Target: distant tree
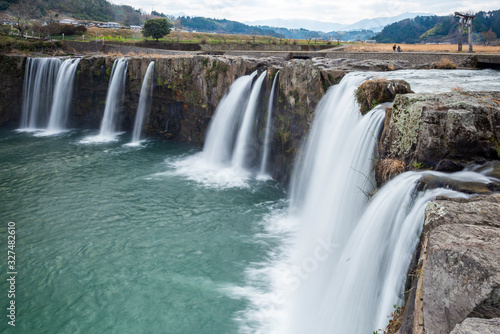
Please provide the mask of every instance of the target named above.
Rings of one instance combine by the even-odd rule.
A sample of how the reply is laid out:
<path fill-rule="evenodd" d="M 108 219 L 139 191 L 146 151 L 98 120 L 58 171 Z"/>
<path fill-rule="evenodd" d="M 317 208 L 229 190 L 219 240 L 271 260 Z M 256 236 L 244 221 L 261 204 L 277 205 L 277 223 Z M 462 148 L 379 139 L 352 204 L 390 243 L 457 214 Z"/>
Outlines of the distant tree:
<path fill-rule="evenodd" d="M 16 21 L 15 27 L 19 30 L 20 34 L 22 35 L 29 25 L 31 20 L 39 18 L 41 15 L 41 6 L 39 2 L 35 0 L 21 0 L 17 3 L 11 4 L 8 10 L 9 13 Z"/>
<path fill-rule="evenodd" d="M 170 33 L 170 25 L 167 19 L 163 18 L 161 19 L 151 19 L 147 21 L 146 22 L 142 31 L 143 35 L 145 38 L 150 37 L 154 38 L 157 41 L 164 36 Z"/>
<path fill-rule="evenodd" d="M 341 34 L 338 32 L 336 32 L 333 37 L 335 37 L 333 38 L 337 41 L 337 45 L 340 45 L 340 41 L 342 38 L 342 34 Z"/>
<path fill-rule="evenodd" d="M 496 40 L 497 38 L 497 34 L 490 29 L 486 32 L 482 32 L 481 35 L 482 38 L 485 45 L 489 45 L 491 42 Z"/>
<path fill-rule="evenodd" d="M 43 25 L 39 23 L 34 23 L 36 24 L 33 24 L 32 28 L 34 32 L 40 39 L 41 40 L 43 40 L 51 36 L 60 34 L 60 25 L 56 23 L 51 23 L 47 25 Z"/>
<path fill-rule="evenodd" d="M 6 1 L 0 1 L 0 11 L 4 11 L 8 9 L 10 5 L 10 3 Z"/>
<path fill-rule="evenodd" d="M 152 10 L 151 15 L 153 15 L 158 16 L 163 18 L 168 17 L 163 13 L 161 13 L 154 10 Z"/>

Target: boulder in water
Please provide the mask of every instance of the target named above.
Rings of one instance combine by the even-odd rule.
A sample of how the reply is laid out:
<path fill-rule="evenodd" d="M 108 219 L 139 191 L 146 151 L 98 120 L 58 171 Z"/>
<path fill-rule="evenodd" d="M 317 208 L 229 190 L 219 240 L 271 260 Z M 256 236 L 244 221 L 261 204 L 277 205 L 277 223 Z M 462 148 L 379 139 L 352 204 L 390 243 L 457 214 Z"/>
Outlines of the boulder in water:
<path fill-rule="evenodd" d="M 357 100 L 360 105 L 360 110 L 363 115 L 372 109 L 377 105 L 381 103 L 393 101 L 397 94 L 404 94 L 413 93 L 409 84 L 409 83 L 403 80 L 394 80 L 379 79 L 375 80 L 368 80 L 361 84 L 356 91 L 356 96 Z"/>

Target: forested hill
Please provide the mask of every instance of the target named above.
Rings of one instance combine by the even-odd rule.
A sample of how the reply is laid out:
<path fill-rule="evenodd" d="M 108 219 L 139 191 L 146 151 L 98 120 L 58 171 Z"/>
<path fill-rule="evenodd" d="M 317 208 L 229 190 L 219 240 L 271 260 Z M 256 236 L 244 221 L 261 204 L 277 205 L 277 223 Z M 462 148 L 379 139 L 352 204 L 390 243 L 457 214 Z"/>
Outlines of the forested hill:
<path fill-rule="evenodd" d="M 331 32 L 327 33 L 316 31 L 312 31 L 305 29 L 293 29 L 262 26 L 250 26 L 239 22 L 222 19 L 212 19 L 201 17 L 180 17 L 175 20 L 175 25 L 182 29 L 195 30 L 201 32 L 212 32 L 232 34 L 264 35 L 290 39 L 321 39 L 328 40 L 332 39 L 349 40 L 364 40 L 372 38 L 375 33 L 370 30 L 361 30 L 345 32 Z"/>
<path fill-rule="evenodd" d="M 456 43 L 458 36 L 458 18 L 452 15 L 447 16 L 418 16 L 413 19 L 406 19 L 392 24 L 385 27 L 380 33 L 375 36 L 376 41 L 380 43 L 430 43 L 443 42 Z M 478 12 L 473 20 L 473 41 L 476 43 L 486 43 L 484 44 L 494 43 L 500 35 L 500 10 L 486 12 Z M 464 36 L 466 33 L 466 28 L 464 28 Z"/>
<path fill-rule="evenodd" d="M 112 4 L 106 0 L 21 0 L 28 6 L 35 6 L 39 8 L 42 16 L 46 16 L 48 11 L 56 11 L 72 17 L 79 20 L 89 20 L 106 22 L 111 21 L 119 22 L 126 25 L 137 25 L 141 24 L 141 15 L 139 10 L 127 5 L 116 5 Z M 15 4 L 20 2 L 20 0 L 0 0 L 0 10 L 8 10 L 11 4 Z"/>
<path fill-rule="evenodd" d="M 268 30 L 253 26 L 251 26 L 235 21 L 223 19 L 212 19 L 201 17 L 194 17 L 184 16 L 176 19 L 175 21 L 177 26 L 186 29 L 194 30 L 202 32 L 211 32 L 231 34 L 261 35 L 265 35 L 277 37 L 281 37 L 276 31 Z"/>

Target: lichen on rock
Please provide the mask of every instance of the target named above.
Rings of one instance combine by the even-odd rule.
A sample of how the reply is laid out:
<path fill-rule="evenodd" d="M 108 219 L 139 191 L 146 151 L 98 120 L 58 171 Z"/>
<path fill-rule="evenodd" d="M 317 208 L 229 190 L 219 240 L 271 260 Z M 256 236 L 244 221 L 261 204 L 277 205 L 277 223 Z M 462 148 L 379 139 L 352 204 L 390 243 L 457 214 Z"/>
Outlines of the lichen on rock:
<path fill-rule="evenodd" d="M 447 171 L 456 171 L 471 163 L 479 163 L 498 159 L 498 140 L 500 129 L 500 107 L 497 101 L 500 96 L 498 92 L 454 92 L 435 94 L 408 94 L 396 96 L 388 124 L 384 130 L 384 140 L 380 147 L 382 157 L 388 157 L 402 160 L 409 166 L 415 165 Z"/>

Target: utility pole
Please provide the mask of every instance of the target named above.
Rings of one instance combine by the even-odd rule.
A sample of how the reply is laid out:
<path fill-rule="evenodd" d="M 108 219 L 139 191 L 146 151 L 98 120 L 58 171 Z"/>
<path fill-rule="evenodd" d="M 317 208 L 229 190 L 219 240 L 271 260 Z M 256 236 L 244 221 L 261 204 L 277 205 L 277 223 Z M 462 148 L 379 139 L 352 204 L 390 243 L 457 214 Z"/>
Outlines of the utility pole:
<path fill-rule="evenodd" d="M 462 43 L 463 25 L 467 26 L 468 28 L 468 36 L 469 52 L 473 53 L 472 38 L 472 21 L 475 17 L 475 15 L 462 14 L 458 12 L 455 12 L 454 15 L 458 17 L 459 17 L 458 46 L 458 51 L 461 52 L 462 50 Z"/>

